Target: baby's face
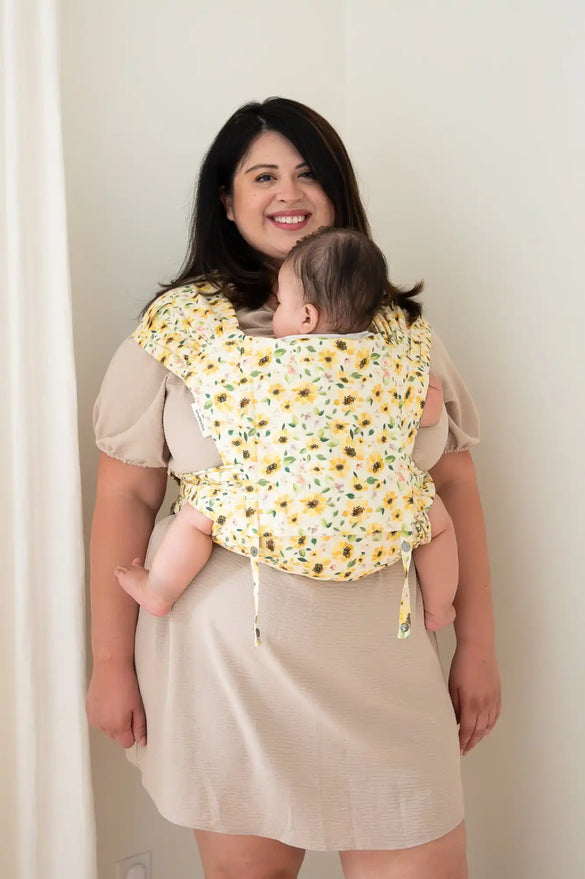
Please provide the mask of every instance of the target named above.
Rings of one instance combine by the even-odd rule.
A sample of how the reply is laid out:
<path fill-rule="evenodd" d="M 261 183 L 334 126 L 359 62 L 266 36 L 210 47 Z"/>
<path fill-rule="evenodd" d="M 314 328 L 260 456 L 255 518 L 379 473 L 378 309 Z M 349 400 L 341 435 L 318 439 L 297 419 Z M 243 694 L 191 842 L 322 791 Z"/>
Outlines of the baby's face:
<path fill-rule="evenodd" d="M 306 312 L 302 286 L 291 266 L 285 263 L 279 270 L 276 295 L 278 300 L 278 305 L 273 318 L 273 331 L 276 338 L 291 335 L 302 335 L 307 333 Z"/>

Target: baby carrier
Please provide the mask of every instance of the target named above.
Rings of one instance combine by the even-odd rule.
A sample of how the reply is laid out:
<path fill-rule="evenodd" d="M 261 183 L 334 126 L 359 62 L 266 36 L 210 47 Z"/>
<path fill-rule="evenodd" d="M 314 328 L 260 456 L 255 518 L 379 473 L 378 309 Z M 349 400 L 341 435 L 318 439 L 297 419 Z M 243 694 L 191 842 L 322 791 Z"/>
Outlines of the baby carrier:
<path fill-rule="evenodd" d="M 173 289 L 154 301 L 132 338 L 186 384 L 193 394 L 195 415 L 204 436 L 213 436 L 222 460 L 221 467 L 180 475 L 179 507 L 188 501 L 213 520 L 212 540 L 250 558 L 254 588 L 254 643 L 261 644 L 258 616 L 261 563 L 320 580 L 354 581 L 401 558 L 404 571 L 398 637 L 409 637 L 411 619 L 408 575 L 413 548 L 430 540 L 428 510 L 435 494 L 431 477 L 414 466 L 412 451 L 429 383 L 430 326 L 421 317 L 409 326 L 401 309 L 385 308 L 375 318 L 369 333 L 356 337 L 309 336 L 280 339 L 247 336 L 240 330 L 233 306 L 212 284 L 204 283 Z"/>

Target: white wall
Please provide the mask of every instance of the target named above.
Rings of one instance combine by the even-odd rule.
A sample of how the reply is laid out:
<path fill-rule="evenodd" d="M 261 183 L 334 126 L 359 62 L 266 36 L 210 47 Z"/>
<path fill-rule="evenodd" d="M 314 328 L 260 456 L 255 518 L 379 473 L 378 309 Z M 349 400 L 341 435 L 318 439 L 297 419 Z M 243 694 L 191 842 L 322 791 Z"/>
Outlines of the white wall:
<path fill-rule="evenodd" d="M 579 453 L 584 429 L 583 269 L 585 121 L 583 107 L 585 17 L 580 3 L 521 0 L 366 3 L 349 0 L 347 7 L 347 139 L 367 191 L 370 216 L 399 282 L 425 277 L 427 308 L 470 384 L 482 415 L 483 441 L 475 455 L 487 515 L 498 624 L 498 646 L 504 682 L 504 715 L 494 735 L 464 761 L 472 879 L 544 879 L 583 876 L 583 857 L 579 840 L 585 820 L 583 738 L 585 732 L 583 624 L 585 605 L 582 584 L 584 553 L 583 471 Z"/>
<path fill-rule="evenodd" d="M 159 280 L 167 279 L 182 259 L 193 178 L 205 148 L 228 115 L 243 101 L 279 94 L 307 102 L 329 118 L 345 138 L 362 181 L 376 235 L 388 254 L 394 278 L 402 283 L 425 277 L 427 309 L 469 382 L 483 415 L 484 439 L 476 454 L 491 543 L 505 705 L 504 717 L 493 737 L 465 760 L 472 879 L 546 879 L 555 874 L 576 878 L 582 871 L 578 834 L 585 819 L 583 796 L 583 653 L 579 640 L 584 604 L 577 577 L 584 566 L 579 442 L 584 424 L 577 404 L 583 397 L 581 249 L 585 182 L 578 164 L 584 151 L 585 123 L 579 105 L 585 68 L 582 52 L 585 26 L 579 3 L 518 0 L 415 2 L 299 0 L 295 5 L 258 0 L 248 7 L 234 0 L 181 0 L 149 5 L 132 0 L 63 0 L 63 52 L 65 140 L 80 403 L 80 424 L 87 518 L 92 503 L 95 462 L 89 412 L 108 359 Z M 93 746 L 100 852 L 100 879 L 114 877 L 114 861 L 145 848 L 153 851 L 153 879 L 197 877 L 191 834 L 160 819 L 117 747 L 96 735 Z M 302 876 L 329 879 L 342 876 L 334 855 L 309 855 Z"/>

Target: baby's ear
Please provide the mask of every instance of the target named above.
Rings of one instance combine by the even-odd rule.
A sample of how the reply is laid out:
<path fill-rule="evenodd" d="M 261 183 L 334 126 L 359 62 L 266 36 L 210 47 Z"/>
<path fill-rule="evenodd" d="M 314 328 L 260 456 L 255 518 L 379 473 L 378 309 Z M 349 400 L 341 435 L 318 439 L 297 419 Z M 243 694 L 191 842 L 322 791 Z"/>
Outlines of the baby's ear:
<path fill-rule="evenodd" d="M 319 309 L 313 303 L 303 303 L 303 312 L 302 331 L 306 334 L 311 334 L 316 330 L 319 324 L 320 316 Z"/>

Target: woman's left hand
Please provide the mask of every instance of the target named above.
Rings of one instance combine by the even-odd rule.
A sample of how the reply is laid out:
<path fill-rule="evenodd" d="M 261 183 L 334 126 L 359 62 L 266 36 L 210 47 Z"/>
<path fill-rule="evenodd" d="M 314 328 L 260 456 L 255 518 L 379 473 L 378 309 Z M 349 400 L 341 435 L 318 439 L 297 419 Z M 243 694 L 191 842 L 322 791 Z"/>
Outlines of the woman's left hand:
<path fill-rule="evenodd" d="M 460 754 L 465 755 L 491 731 L 497 722 L 501 709 L 501 690 L 499 673 L 494 649 L 483 650 L 476 645 L 458 644 L 451 665 L 449 680 L 449 690 L 459 727 Z"/>

